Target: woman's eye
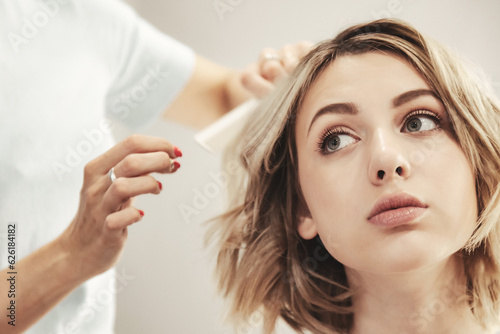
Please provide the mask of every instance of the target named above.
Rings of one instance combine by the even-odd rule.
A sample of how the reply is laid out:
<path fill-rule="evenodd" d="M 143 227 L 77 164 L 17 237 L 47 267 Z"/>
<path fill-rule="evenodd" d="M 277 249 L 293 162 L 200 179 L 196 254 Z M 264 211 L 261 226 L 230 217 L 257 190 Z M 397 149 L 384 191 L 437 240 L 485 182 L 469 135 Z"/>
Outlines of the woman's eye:
<path fill-rule="evenodd" d="M 427 131 L 436 129 L 438 126 L 438 121 L 430 116 L 423 115 L 419 115 L 417 116 L 413 116 L 407 119 L 404 125 L 404 129 L 408 132 L 412 132 Z"/>
<path fill-rule="evenodd" d="M 331 153 L 339 150 L 355 142 L 356 140 L 351 136 L 347 134 L 335 134 L 330 136 L 325 140 L 323 145 L 323 149 L 325 153 Z"/>

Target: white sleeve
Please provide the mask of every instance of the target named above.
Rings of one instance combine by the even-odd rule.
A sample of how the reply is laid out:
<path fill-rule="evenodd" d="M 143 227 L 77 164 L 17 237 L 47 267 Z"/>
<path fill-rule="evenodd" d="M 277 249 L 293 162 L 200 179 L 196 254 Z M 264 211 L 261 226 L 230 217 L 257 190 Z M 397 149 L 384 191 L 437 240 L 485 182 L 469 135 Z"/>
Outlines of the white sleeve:
<path fill-rule="evenodd" d="M 92 31 L 99 50 L 103 50 L 111 72 L 111 84 L 104 102 L 107 115 L 134 129 L 142 128 L 153 122 L 181 91 L 189 79 L 194 68 L 195 56 L 191 49 L 162 33 L 137 15 L 133 10 L 123 3 L 117 0 L 85 0 L 86 4 L 92 11 L 87 13 L 90 18 L 87 31 Z"/>

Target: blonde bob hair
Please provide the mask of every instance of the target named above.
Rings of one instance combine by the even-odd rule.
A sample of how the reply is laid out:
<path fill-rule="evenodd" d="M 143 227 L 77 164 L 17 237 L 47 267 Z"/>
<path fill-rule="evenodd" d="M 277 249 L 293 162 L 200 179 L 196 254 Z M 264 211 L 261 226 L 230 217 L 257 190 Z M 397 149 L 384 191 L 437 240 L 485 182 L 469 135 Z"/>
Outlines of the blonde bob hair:
<path fill-rule="evenodd" d="M 307 330 L 317 333 L 348 333 L 353 323 L 352 296 L 343 265 L 330 256 L 317 236 L 314 240 L 303 240 L 296 229 L 302 197 L 297 175 L 297 158 L 294 140 L 295 119 L 308 90 L 322 72 L 338 57 L 377 51 L 392 53 L 403 57 L 419 72 L 439 98 L 448 112 L 454 134 L 475 173 L 478 211 L 477 226 L 469 241 L 459 252 L 463 260 L 467 279 L 467 298 L 474 316 L 485 327 L 495 323 L 499 315 L 500 267 L 500 134 L 500 109 L 494 97 L 464 66 L 461 60 L 434 41 L 422 35 L 407 23 L 390 19 L 385 19 L 350 27 L 334 38 L 320 43 L 303 59 L 287 81 L 252 114 L 232 151 L 243 170 L 241 177 L 233 183 L 232 203 L 229 211 L 215 219 L 210 236 L 217 241 L 217 272 L 221 291 L 231 302 L 231 315 L 247 318 L 257 311 L 263 313 L 265 333 L 272 333 L 279 317 L 298 332 Z"/>

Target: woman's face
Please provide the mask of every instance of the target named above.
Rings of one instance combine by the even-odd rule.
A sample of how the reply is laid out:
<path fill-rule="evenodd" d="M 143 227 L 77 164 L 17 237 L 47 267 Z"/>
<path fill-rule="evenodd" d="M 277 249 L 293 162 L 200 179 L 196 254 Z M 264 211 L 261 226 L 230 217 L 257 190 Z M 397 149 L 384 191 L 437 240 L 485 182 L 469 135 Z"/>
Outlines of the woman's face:
<path fill-rule="evenodd" d="M 301 237 L 309 239 L 319 234 L 329 253 L 346 266 L 355 270 L 376 273 L 394 273 L 407 271 L 438 263 L 464 246 L 474 229 L 477 213 L 474 175 L 465 155 L 453 137 L 445 108 L 416 70 L 403 59 L 395 55 L 372 52 L 359 55 L 338 57 L 318 78 L 306 96 L 298 115 L 295 132 L 299 167 L 299 179 L 305 202 L 298 227 Z"/>

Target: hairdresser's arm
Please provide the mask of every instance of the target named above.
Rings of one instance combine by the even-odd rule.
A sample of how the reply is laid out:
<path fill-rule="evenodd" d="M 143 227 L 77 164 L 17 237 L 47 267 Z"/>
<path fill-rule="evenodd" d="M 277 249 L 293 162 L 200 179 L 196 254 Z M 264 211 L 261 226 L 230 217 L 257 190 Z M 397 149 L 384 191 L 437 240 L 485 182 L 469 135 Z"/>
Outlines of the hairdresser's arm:
<path fill-rule="evenodd" d="M 0 271 L 0 301 L 2 308 L 0 327 L 0 333 L 22 333 L 26 330 L 57 304 L 71 291 L 85 281 L 84 276 L 80 276 L 74 265 L 71 254 L 63 248 L 58 238 L 15 264 L 15 269 L 18 274 L 15 277 L 15 303 L 12 307 L 7 293 L 10 287 L 8 269 Z M 5 316 L 10 314 L 8 307 L 15 308 L 15 319 L 10 319 Z M 7 323 L 13 320 L 14 326 Z"/>
<path fill-rule="evenodd" d="M 111 268 L 118 259 L 127 237 L 127 227 L 132 224 L 141 220 L 141 212 L 132 205 L 132 198 L 142 194 L 158 194 L 161 189 L 160 184 L 148 173 L 174 173 L 179 166 L 174 163 L 175 168 L 171 169 L 172 161 L 176 156 L 174 147 L 164 139 L 146 136 L 134 135 L 119 143 L 104 154 L 98 157 L 85 166 L 84 181 L 80 196 L 80 205 L 75 217 L 67 229 L 55 240 L 16 263 L 16 318 L 15 327 L 8 324 L 7 309 L 10 302 L 7 293 L 9 286 L 7 270 L 0 271 L 0 300 L 1 310 L 0 333 L 22 333 L 36 322 L 73 290 L 83 282 Z M 114 166 L 117 178 L 112 184 L 107 174 L 109 169 Z"/>
<path fill-rule="evenodd" d="M 166 111 L 163 116 L 165 118 L 200 128 L 208 125 L 238 105 L 252 97 L 262 97 L 272 91 L 276 83 L 288 75 L 296 66 L 299 61 L 312 46 L 308 41 L 295 44 L 287 45 L 278 51 L 270 48 L 262 50 L 257 62 L 249 64 L 244 70 L 240 71 L 229 69 L 197 56 L 194 73 L 183 91 Z M 268 55 L 276 56 L 280 59 L 267 60 Z"/>

